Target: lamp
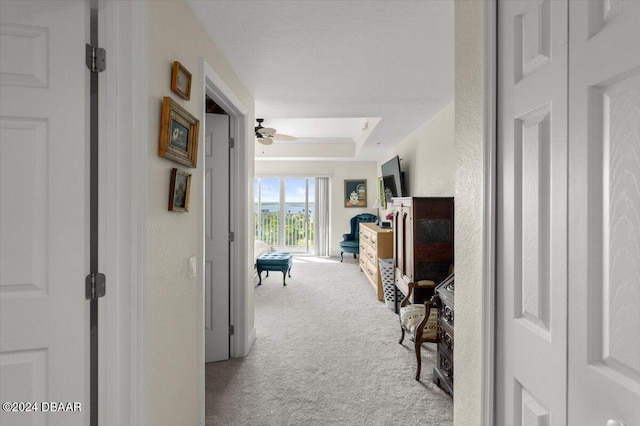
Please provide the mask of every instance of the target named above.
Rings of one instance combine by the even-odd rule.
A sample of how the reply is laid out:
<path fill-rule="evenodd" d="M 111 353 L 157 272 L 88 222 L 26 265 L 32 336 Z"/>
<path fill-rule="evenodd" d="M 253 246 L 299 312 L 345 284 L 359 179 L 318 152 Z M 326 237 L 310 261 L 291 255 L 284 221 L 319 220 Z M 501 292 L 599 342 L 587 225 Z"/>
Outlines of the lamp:
<path fill-rule="evenodd" d="M 380 222 L 379 214 L 379 210 L 382 206 L 380 199 L 376 198 L 375 202 L 369 207 L 372 209 L 376 209 L 376 214 L 377 220 L 376 224 Z"/>

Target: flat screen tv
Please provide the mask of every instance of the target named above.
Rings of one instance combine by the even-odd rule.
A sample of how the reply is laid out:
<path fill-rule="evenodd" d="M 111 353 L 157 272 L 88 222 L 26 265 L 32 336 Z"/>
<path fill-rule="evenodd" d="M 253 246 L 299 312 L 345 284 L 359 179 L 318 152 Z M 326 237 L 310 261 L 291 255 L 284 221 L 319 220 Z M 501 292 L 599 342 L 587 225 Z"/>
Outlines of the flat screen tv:
<path fill-rule="evenodd" d="M 385 198 L 387 202 L 390 202 L 392 197 L 400 197 L 408 195 L 405 192 L 403 174 L 400 168 L 400 160 L 398 156 L 396 156 L 391 159 L 383 164 L 382 163 L 381 170 L 382 174 Z"/>

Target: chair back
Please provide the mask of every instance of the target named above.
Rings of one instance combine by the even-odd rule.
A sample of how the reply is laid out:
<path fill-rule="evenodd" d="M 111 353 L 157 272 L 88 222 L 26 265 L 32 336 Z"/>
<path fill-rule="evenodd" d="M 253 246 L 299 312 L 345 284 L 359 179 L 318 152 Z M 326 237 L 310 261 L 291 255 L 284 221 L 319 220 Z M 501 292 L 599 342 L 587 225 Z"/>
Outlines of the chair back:
<path fill-rule="evenodd" d="M 377 216 L 372 214 L 366 213 L 362 213 L 355 216 L 350 219 L 350 234 L 354 240 L 359 240 L 359 225 L 361 222 L 365 223 L 374 222 L 377 220 Z"/>

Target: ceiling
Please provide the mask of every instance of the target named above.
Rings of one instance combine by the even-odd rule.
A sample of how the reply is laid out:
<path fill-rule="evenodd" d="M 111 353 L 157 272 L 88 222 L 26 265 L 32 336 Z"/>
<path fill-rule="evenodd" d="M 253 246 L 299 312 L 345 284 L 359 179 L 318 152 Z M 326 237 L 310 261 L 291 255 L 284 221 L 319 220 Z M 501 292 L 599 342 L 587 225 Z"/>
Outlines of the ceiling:
<path fill-rule="evenodd" d="M 278 156 L 306 157 L 305 146 L 316 157 L 323 156 L 322 151 L 329 158 L 348 160 L 376 160 L 421 126 L 453 100 L 454 84 L 453 0 L 186 0 L 244 85 L 255 99 L 255 117 L 265 118 L 263 126 L 300 138 L 297 142 L 277 142 L 261 150 L 268 156 L 269 152 L 289 152 Z"/>

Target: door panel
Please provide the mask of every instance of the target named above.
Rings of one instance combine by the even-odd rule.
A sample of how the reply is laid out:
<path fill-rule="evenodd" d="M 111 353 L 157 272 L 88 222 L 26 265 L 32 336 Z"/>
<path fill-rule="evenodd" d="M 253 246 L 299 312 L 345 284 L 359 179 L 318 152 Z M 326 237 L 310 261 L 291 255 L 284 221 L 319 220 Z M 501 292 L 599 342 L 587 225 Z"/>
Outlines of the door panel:
<path fill-rule="evenodd" d="M 88 272 L 86 255 L 87 171 L 85 166 L 87 133 L 85 121 L 87 69 L 84 65 L 87 13 L 87 3 L 83 1 L 27 1 L 15 2 L 3 0 L 0 4 L 0 182 L 0 401 L 50 401 L 82 403 L 82 413 L 30 413 L 0 412 L 0 423 L 13 425 L 48 424 L 81 425 L 89 408 L 85 402 L 86 358 L 84 280 Z"/>
<path fill-rule="evenodd" d="M 570 196 L 569 261 L 570 269 L 569 330 L 571 334 L 569 349 L 569 420 L 570 424 L 605 425 L 609 419 L 628 425 L 640 424 L 640 261 L 640 47 L 640 2 L 632 1 L 570 2 L 571 59 L 572 69 L 570 82 Z"/>
<path fill-rule="evenodd" d="M 220 114 L 206 114 L 205 153 L 205 363 L 229 359 L 229 230 L 229 116 Z"/>
<path fill-rule="evenodd" d="M 566 247 L 567 145 L 567 2 L 543 0 L 498 1 L 498 58 L 498 163 L 497 308 L 496 397 L 497 405 L 496 418 L 499 425 L 560 424 L 566 423 Z"/>

